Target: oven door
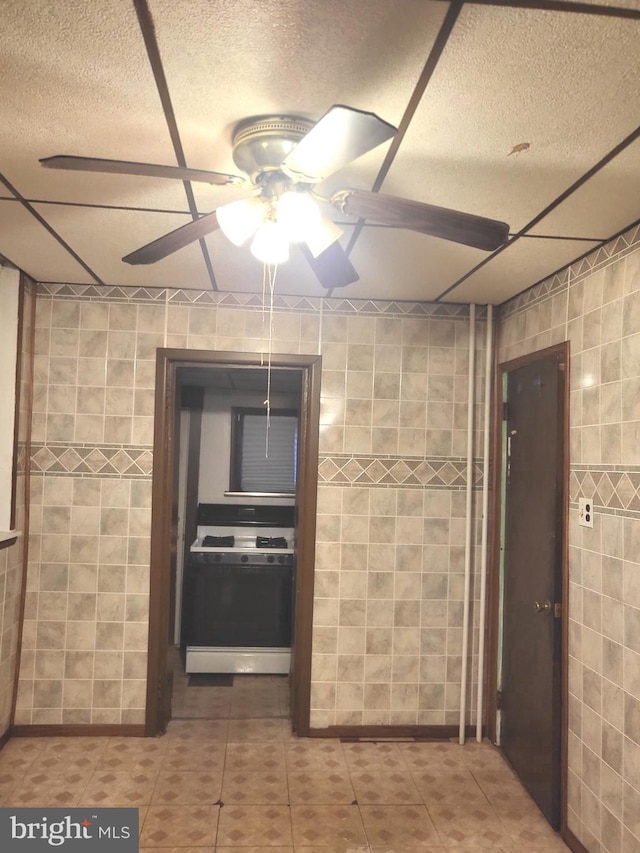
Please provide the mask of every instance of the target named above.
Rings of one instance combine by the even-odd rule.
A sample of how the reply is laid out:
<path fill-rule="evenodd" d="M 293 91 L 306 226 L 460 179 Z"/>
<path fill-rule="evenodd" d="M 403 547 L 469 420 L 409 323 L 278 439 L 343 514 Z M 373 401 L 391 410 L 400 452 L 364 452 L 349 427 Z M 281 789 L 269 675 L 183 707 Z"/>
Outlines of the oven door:
<path fill-rule="evenodd" d="M 188 646 L 224 647 L 250 647 L 287 648 L 291 646 L 293 579 L 293 567 L 277 565 L 264 566 L 211 564 L 198 565 L 192 562 L 189 567 L 185 599 L 185 633 Z"/>

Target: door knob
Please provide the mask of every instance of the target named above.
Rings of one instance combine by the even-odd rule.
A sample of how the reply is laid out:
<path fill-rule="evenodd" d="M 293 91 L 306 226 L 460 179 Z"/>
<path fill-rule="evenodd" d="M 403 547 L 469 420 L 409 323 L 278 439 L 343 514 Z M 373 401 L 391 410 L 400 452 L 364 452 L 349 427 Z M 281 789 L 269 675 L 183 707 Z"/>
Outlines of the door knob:
<path fill-rule="evenodd" d="M 534 608 L 537 613 L 550 612 L 551 608 L 551 602 L 548 600 L 544 601 L 534 601 Z"/>

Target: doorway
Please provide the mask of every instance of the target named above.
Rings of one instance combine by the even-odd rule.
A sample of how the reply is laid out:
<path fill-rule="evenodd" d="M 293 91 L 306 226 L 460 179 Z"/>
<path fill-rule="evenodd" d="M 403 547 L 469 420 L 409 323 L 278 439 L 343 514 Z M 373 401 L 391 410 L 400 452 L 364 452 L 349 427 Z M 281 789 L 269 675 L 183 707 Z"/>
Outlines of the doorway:
<path fill-rule="evenodd" d="M 188 542 L 190 520 L 181 519 L 178 495 L 189 491 L 189 485 L 180 487 L 181 475 L 179 459 L 181 408 L 180 377 L 202 369 L 238 374 L 267 370 L 263 354 L 160 349 L 157 356 L 153 491 L 152 497 L 151 566 L 146 734 L 151 737 L 163 732 L 171 717 L 171 704 L 176 658 L 176 579 L 180 531 L 185 529 Z M 295 551 L 296 557 L 293 631 L 289 680 L 290 708 L 292 728 L 298 735 L 307 735 L 309 727 L 312 617 L 321 360 L 320 356 L 290 355 L 271 355 L 270 364 L 273 371 L 290 372 L 296 376 L 299 389 L 298 471 L 295 492 Z M 200 422 L 200 418 L 190 417 L 191 424 Z"/>
<path fill-rule="evenodd" d="M 499 366 L 497 403 L 494 490 L 496 497 L 490 651 L 488 729 L 490 738 L 497 743 L 553 829 L 566 829 L 566 784 L 567 594 L 568 382 L 568 344 L 560 344 Z"/>

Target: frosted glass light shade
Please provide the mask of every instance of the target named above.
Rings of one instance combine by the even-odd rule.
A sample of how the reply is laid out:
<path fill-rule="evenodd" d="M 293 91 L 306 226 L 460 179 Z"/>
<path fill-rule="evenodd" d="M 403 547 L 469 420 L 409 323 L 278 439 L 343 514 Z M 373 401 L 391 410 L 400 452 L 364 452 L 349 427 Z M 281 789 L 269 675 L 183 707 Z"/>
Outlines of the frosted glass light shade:
<path fill-rule="evenodd" d="M 267 221 L 262 224 L 257 231 L 251 245 L 251 252 L 257 259 L 264 263 L 275 265 L 287 261 L 289 257 L 289 240 L 285 229 L 277 222 Z"/>
<path fill-rule="evenodd" d="M 262 198 L 250 198 L 236 201 L 222 206 L 216 210 L 216 216 L 221 229 L 227 238 L 237 246 L 243 245 L 250 237 L 254 235 L 263 221 L 268 206 Z"/>
<path fill-rule="evenodd" d="M 305 241 L 310 251 L 314 258 L 318 256 L 343 235 L 344 231 L 325 214 L 320 212 L 319 218 L 315 226 L 307 235 Z"/>
<path fill-rule="evenodd" d="M 290 191 L 283 194 L 277 202 L 277 221 L 285 230 L 292 242 L 301 242 L 307 240 L 309 235 L 314 231 L 320 221 L 320 210 L 312 198 L 306 193 Z"/>

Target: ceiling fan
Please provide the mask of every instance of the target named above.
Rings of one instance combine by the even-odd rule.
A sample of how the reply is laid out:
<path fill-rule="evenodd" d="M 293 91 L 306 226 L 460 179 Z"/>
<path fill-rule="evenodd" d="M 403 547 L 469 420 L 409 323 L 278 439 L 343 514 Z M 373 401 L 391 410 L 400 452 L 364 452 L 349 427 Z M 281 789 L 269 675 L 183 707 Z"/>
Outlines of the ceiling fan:
<path fill-rule="evenodd" d="M 343 232 L 315 203 L 328 204 L 347 215 L 434 236 L 490 252 L 506 242 L 509 228 L 504 222 L 407 199 L 356 189 L 342 189 L 326 199 L 315 192 L 315 185 L 395 135 L 397 129 L 374 114 L 335 104 L 316 124 L 301 116 L 275 115 L 248 119 L 236 126 L 233 138 L 233 160 L 248 177 L 254 196 L 226 204 L 128 254 L 121 260 L 132 265 L 153 263 L 220 228 L 231 241 L 240 246 L 252 238 L 251 252 L 265 263 L 280 263 L 288 257 L 289 242 L 297 242 L 321 284 L 326 288 L 344 286 L 358 280 L 357 273 L 338 240 Z M 57 169 L 125 174 L 238 186 L 247 182 L 240 176 L 202 170 L 143 163 L 64 155 L 57 155 L 39 160 L 43 166 Z"/>

